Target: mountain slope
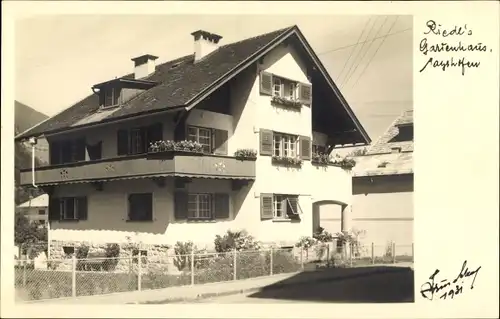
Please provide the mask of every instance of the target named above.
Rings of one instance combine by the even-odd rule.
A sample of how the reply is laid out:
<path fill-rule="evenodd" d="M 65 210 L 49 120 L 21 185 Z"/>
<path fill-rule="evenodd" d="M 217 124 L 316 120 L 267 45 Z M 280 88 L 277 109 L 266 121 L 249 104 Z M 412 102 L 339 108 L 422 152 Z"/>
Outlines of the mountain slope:
<path fill-rule="evenodd" d="M 15 143 L 15 201 L 17 205 L 28 200 L 30 195 L 35 196 L 42 194 L 41 190 L 30 187 L 19 187 L 20 169 L 25 168 L 30 168 L 32 163 L 31 151 L 22 143 Z M 31 127 L 46 119 L 46 115 L 41 113 L 22 103 L 15 101 L 15 134 L 22 132 Z M 40 166 L 41 162 L 40 158 L 36 158 L 36 166 Z M 47 153 L 46 149 L 42 152 L 38 152 L 38 155 L 43 155 L 43 152 Z"/>
<path fill-rule="evenodd" d="M 26 130 L 48 118 L 48 116 L 35 110 L 32 108 L 18 101 L 15 101 L 15 133 L 17 134 L 22 132 Z"/>

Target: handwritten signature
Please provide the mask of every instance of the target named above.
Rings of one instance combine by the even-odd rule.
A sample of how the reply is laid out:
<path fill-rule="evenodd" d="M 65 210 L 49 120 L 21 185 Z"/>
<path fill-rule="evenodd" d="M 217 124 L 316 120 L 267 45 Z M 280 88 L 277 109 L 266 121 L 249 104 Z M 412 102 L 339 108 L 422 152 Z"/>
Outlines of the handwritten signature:
<path fill-rule="evenodd" d="M 435 295 L 439 295 L 439 299 L 447 299 L 448 297 L 452 299 L 456 296 L 463 293 L 463 285 L 466 279 L 473 276 L 470 286 L 471 291 L 474 287 L 474 283 L 481 266 L 472 271 L 467 267 L 467 260 L 465 260 L 463 264 L 460 272 L 456 278 L 451 281 L 447 279 L 438 280 L 436 277 L 440 270 L 436 269 L 433 274 L 429 277 L 429 281 L 425 282 L 421 287 L 421 295 L 425 298 L 429 300 L 433 300 Z"/>

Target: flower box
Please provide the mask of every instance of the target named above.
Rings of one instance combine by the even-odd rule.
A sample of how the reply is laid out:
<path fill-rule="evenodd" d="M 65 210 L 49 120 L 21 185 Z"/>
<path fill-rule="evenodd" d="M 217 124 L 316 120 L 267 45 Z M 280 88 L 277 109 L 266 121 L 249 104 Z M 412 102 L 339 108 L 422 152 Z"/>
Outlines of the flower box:
<path fill-rule="evenodd" d="M 234 153 L 234 157 L 239 160 L 253 160 L 253 161 L 257 159 L 257 151 L 252 149 L 239 149 Z"/>
<path fill-rule="evenodd" d="M 158 141 L 151 143 L 148 151 L 148 155 L 155 157 L 159 156 L 162 157 L 172 157 L 175 155 L 183 155 L 200 156 L 204 154 L 203 150 L 203 146 L 197 142 L 184 140 L 184 141 L 169 141 Z"/>
<path fill-rule="evenodd" d="M 273 96 L 271 99 L 271 103 L 273 104 L 285 106 L 286 107 L 300 110 L 301 106 L 302 108 L 302 103 L 298 100 L 291 100 L 283 97 L 277 96 Z"/>
<path fill-rule="evenodd" d="M 272 162 L 276 164 L 280 164 L 286 166 L 294 166 L 301 167 L 302 165 L 302 160 L 298 158 L 288 157 L 273 156 L 272 158 Z"/>

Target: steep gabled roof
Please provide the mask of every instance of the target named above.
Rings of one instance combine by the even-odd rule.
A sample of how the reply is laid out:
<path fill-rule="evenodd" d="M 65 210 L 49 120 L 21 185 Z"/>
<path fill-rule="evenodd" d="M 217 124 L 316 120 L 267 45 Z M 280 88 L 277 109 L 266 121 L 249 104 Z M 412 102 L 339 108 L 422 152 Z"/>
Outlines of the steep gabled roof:
<path fill-rule="evenodd" d="M 142 114 L 194 107 L 197 103 L 277 45 L 294 33 L 298 36 L 316 67 L 320 70 L 352 120 L 365 141 L 369 143 L 370 139 L 334 83 L 296 25 L 223 46 L 201 60 L 194 63 L 194 54 L 189 55 L 158 65 L 152 75 L 143 80 L 159 82 L 157 86 L 145 91 L 125 103 L 120 108 L 95 116 L 100 107 L 97 95 L 93 94 L 58 114 L 21 134 L 17 136 L 16 140 L 62 131 L 71 128 L 87 126 L 99 123 L 111 122 L 115 120 L 133 117 Z M 133 78 L 133 74 L 128 74 L 121 78 Z"/>
<path fill-rule="evenodd" d="M 399 127 L 413 124 L 413 110 L 406 110 L 396 119 L 384 133 L 368 150 L 364 156 L 360 156 L 355 159 L 357 163 L 353 175 L 356 177 L 366 176 L 389 175 L 409 174 L 413 173 L 413 141 L 395 142 L 391 141 L 399 132 Z M 392 148 L 401 148 L 401 153 L 392 153 Z"/>

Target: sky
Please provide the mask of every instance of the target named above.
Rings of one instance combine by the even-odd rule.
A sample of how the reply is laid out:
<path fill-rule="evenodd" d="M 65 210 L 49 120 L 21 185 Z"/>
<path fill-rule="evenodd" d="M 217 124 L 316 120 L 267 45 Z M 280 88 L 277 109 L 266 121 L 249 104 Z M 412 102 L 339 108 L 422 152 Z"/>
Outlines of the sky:
<path fill-rule="evenodd" d="M 237 41 L 288 26 L 297 25 L 303 33 L 342 92 L 372 139 L 377 139 L 403 110 L 413 108 L 412 16 L 385 16 L 311 15 L 305 16 L 281 15 L 57 15 L 53 16 L 43 15 L 17 21 L 15 27 L 16 32 L 15 51 L 15 99 L 50 116 L 54 115 L 91 94 L 91 85 L 133 72 L 132 58 L 147 53 L 159 56 L 157 64 L 194 52 L 192 32 L 201 29 L 221 35 L 221 45 Z"/>

